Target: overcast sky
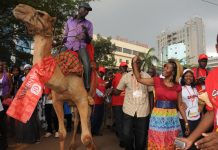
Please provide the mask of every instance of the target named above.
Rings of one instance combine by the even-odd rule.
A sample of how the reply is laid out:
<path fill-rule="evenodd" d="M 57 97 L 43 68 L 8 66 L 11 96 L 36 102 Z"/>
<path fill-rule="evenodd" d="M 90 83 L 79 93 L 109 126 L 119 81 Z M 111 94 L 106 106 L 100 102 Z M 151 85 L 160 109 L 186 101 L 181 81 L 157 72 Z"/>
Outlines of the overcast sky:
<path fill-rule="evenodd" d="M 93 9 L 89 14 L 87 18 L 93 22 L 94 26 L 94 32 L 95 34 L 99 33 L 103 36 L 110 36 L 114 37 L 118 36 L 132 40 L 142 42 L 147 44 L 151 47 L 157 48 L 157 43 L 156 38 L 163 30 L 170 29 L 170 31 L 183 27 L 185 22 L 192 17 L 197 16 L 202 17 L 205 25 L 206 51 L 209 56 L 218 56 L 216 52 L 214 47 L 216 40 L 216 36 L 218 32 L 218 0 L 153 0 L 97 0 L 90 3 Z"/>

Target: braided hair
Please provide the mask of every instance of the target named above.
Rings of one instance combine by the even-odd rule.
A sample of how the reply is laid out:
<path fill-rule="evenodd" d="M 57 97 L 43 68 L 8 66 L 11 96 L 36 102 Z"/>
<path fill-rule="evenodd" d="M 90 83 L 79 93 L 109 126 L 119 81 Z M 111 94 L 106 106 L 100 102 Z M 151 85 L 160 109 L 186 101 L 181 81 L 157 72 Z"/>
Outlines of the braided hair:
<path fill-rule="evenodd" d="M 178 82 L 176 81 L 177 73 L 177 65 L 174 59 L 169 59 L 168 62 L 170 64 L 172 64 L 173 68 L 172 74 L 173 72 L 173 77 L 172 82 L 174 83 Z"/>

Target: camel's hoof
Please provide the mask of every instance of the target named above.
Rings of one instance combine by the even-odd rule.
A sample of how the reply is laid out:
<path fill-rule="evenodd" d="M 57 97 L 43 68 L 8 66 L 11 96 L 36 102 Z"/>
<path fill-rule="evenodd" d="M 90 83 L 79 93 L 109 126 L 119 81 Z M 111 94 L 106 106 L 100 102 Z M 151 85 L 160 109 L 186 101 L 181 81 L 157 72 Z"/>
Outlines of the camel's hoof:
<path fill-rule="evenodd" d="M 82 141 L 82 142 L 86 147 L 90 147 L 92 145 L 92 141 L 91 137 L 87 135 L 87 136 L 84 137 Z"/>
<path fill-rule="evenodd" d="M 64 138 L 63 134 L 59 132 L 59 139 L 60 141 L 64 141 L 65 138 Z"/>
<path fill-rule="evenodd" d="M 91 137 L 87 135 L 87 136 L 84 137 L 82 143 L 86 146 L 87 150 L 96 150 L 96 148 L 93 142 Z"/>

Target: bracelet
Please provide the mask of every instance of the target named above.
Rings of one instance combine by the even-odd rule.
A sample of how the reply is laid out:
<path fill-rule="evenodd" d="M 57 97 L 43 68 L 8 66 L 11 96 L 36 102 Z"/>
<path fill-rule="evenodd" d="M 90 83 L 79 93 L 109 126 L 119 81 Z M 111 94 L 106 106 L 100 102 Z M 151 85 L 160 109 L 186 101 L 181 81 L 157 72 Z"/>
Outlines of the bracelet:
<path fill-rule="evenodd" d="M 188 126 L 190 124 L 186 123 L 185 122 L 185 126 Z"/>

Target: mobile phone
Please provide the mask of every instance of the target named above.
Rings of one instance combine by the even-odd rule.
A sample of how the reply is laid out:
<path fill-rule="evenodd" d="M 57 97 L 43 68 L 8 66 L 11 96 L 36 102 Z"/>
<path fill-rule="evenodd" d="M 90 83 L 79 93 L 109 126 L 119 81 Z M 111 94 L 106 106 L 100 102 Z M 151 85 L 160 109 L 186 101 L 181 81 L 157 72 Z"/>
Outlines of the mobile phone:
<path fill-rule="evenodd" d="M 175 139 L 174 144 L 174 146 L 175 144 L 177 148 L 184 149 L 186 147 L 186 143 L 178 139 Z"/>

